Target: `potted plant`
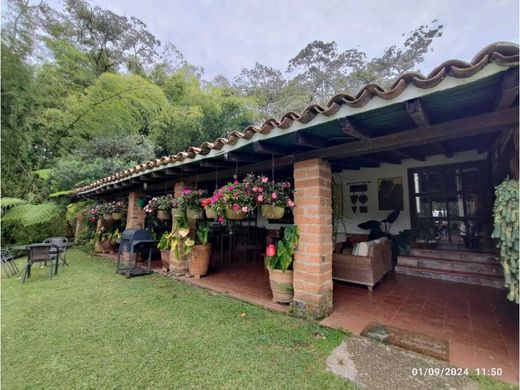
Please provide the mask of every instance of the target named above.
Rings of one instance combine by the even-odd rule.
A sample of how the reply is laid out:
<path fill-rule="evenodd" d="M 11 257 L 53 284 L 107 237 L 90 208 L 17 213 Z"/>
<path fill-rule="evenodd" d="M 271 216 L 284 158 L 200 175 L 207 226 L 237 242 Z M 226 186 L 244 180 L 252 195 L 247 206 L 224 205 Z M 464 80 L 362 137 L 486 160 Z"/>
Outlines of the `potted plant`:
<path fill-rule="evenodd" d="M 112 221 L 112 206 L 108 203 L 104 203 L 97 206 L 98 212 L 98 214 L 102 215 L 103 219 L 106 221 Z"/>
<path fill-rule="evenodd" d="M 171 220 L 172 216 L 172 210 L 177 207 L 177 203 L 175 199 L 171 193 L 166 195 L 153 197 L 150 200 L 144 208 L 144 211 L 149 214 L 157 213 L 157 218 L 162 221 Z"/>
<path fill-rule="evenodd" d="M 189 228 L 186 220 L 180 217 L 177 221 L 171 232 L 166 234 L 165 240 L 168 242 L 170 249 L 170 271 L 176 276 L 185 275 L 188 272 L 187 257 L 191 252 L 192 248 L 195 243 L 189 236 Z"/>
<path fill-rule="evenodd" d="M 267 247 L 265 259 L 266 264 L 269 274 L 270 285 L 272 292 L 274 302 L 285 303 L 290 303 L 294 297 L 293 280 L 293 272 L 291 268 L 294 259 L 294 255 L 299 239 L 299 233 L 297 225 L 284 227 L 283 238 L 277 242 L 276 247 L 273 243 Z"/>
<path fill-rule="evenodd" d="M 208 239 L 210 228 L 207 223 L 202 223 L 198 225 L 197 233 L 197 237 L 199 243 L 194 245 L 191 250 L 191 256 L 188 263 L 189 274 L 197 278 L 204 276 L 207 274 L 210 262 L 212 246 L 208 243 Z"/>
<path fill-rule="evenodd" d="M 124 211 L 126 210 L 126 203 L 122 201 L 113 201 L 110 203 L 111 207 L 111 215 L 113 220 L 122 220 Z"/>
<path fill-rule="evenodd" d="M 294 207 L 294 203 L 291 198 L 292 194 L 291 185 L 289 182 L 280 182 L 270 181 L 266 176 L 259 176 L 255 181 L 251 190 L 254 194 L 257 203 L 261 208 L 262 215 L 267 219 L 276 220 L 283 218 L 286 208 L 292 209 Z"/>
<path fill-rule="evenodd" d="M 251 190 L 253 186 L 253 175 L 247 175 L 245 179 L 241 182 L 236 179 L 233 183 L 229 183 L 217 190 L 213 196 L 219 221 L 221 224 L 224 220 L 224 217 L 229 220 L 241 220 L 252 214 L 255 208 L 255 200 Z"/>
<path fill-rule="evenodd" d="M 438 227 L 428 220 L 420 223 L 414 233 L 415 238 L 414 240 L 415 244 L 418 248 L 425 249 L 435 249 L 438 245 L 440 239 L 440 235 Z"/>
<path fill-rule="evenodd" d="M 202 200 L 208 192 L 205 190 L 193 190 L 186 188 L 184 188 L 181 193 L 178 204 L 180 208 L 185 211 L 186 215 L 189 220 L 197 220 L 203 218 L 203 209 Z"/>
<path fill-rule="evenodd" d="M 101 250 L 100 251 L 104 253 L 110 253 L 114 248 L 115 242 L 114 244 L 113 233 L 106 226 L 102 226 L 99 231 L 94 234 L 95 243 L 98 244 Z"/>
<path fill-rule="evenodd" d="M 211 198 L 206 198 L 202 199 L 201 203 L 205 211 L 206 217 L 206 218 L 211 219 L 217 219 L 217 215 L 215 206 L 213 201 L 213 197 Z"/>
<path fill-rule="evenodd" d="M 160 239 L 158 244 L 157 247 L 160 251 L 162 264 L 163 264 L 163 271 L 165 272 L 169 272 L 170 270 L 170 247 L 169 234 L 168 232 L 164 232 Z"/>

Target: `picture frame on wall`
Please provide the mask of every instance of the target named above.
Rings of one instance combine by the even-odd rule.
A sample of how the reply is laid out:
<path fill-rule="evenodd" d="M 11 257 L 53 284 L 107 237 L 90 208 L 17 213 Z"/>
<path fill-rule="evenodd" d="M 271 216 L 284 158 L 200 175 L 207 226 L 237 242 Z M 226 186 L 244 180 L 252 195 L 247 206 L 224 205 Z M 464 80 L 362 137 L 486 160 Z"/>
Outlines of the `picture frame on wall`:
<path fill-rule="evenodd" d="M 378 196 L 379 210 L 404 210 L 403 178 L 402 176 L 400 177 L 382 178 L 378 179 Z"/>

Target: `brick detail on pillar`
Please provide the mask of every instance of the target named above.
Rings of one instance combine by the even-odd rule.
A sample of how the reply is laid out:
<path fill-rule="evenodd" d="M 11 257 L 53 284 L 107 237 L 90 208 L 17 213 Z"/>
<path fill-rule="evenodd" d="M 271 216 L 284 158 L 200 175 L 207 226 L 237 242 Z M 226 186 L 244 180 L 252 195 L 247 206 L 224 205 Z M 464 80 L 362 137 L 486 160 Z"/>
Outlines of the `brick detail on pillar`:
<path fill-rule="evenodd" d="M 105 221 L 100 215 L 97 221 L 96 226 L 96 233 L 100 232 L 103 226 L 104 228 L 105 224 Z M 96 253 L 100 253 L 104 251 L 103 250 L 100 243 L 96 240 L 94 249 Z"/>
<path fill-rule="evenodd" d="M 329 163 L 320 159 L 313 159 L 295 163 L 294 168 L 295 199 L 294 222 L 299 228 L 300 234 L 299 244 L 296 251 L 293 267 L 294 271 L 294 297 L 291 307 L 291 313 L 298 316 L 317 318 L 322 318 L 332 312 L 332 254 L 333 250 L 332 237 L 332 176 Z"/>
<path fill-rule="evenodd" d="M 76 215 L 76 223 L 74 237 L 74 242 L 77 243 L 79 242 L 82 232 L 86 230 L 87 226 L 87 225 L 84 220 L 84 216 L 82 212 L 81 212 Z"/>
<path fill-rule="evenodd" d="M 129 196 L 127 218 L 126 229 L 135 229 L 144 228 L 145 221 L 146 215 L 145 211 L 139 207 L 138 203 L 138 199 L 143 195 L 139 192 L 130 192 Z"/>

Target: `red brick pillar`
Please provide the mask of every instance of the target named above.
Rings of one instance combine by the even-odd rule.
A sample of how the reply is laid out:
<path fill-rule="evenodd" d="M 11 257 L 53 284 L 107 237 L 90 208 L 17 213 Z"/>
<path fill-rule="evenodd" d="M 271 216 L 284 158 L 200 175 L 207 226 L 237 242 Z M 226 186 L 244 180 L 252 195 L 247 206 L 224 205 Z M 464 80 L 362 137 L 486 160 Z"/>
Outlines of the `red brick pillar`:
<path fill-rule="evenodd" d="M 103 226 L 104 227 L 105 225 L 105 220 L 101 218 L 103 217 L 100 214 L 96 225 L 96 233 L 100 232 Z M 101 243 L 97 242 L 95 244 L 95 252 L 99 253 L 103 252 L 103 250 L 101 246 Z"/>
<path fill-rule="evenodd" d="M 74 237 L 74 242 L 77 243 L 79 242 L 81 234 L 85 230 L 86 226 L 83 219 L 84 217 L 82 212 L 79 212 L 76 216 L 76 223 Z"/>
<path fill-rule="evenodd" d="M 129 196 L 127 218 L 126 229 L 135 229 L 144 228 L 145 221 L 146 215 L 145 211 L 139 207 L 138 203 L 138 199 L 144 195 L 139 192 L 130 192 Z"/>
<path fill-rule="evenodd" d="M 294 269 L 294 297 L 291 307 L 291 313 L 298 316 L 309 316 L 315 318 L 321 318 L 331 313 L 333 308 L 332 301 L 332 254 L 333 250 L 332 235 L 332 194 L 331 185 L 332 177 L 330 165 L 321 159 L 313 159 L 300 162 L 294 164 L 295 197 L 294 222 L 299 228 L 300 240 L 295 254 Z"/>

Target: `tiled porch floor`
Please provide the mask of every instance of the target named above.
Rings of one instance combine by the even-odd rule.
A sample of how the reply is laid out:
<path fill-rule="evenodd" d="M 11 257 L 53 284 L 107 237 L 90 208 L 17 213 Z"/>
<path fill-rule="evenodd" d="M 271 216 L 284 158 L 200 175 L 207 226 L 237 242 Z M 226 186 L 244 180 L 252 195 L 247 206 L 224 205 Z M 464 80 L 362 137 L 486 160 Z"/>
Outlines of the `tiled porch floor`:
<path fill-rule="evenodd" d="M 473 369 L 478 368 L 502 368 L 504 374 L 497 379 L 518 384 L 518 306 L 507 301 L 502 291 L 496 289 L 394 274 L 387 275 L 370 293 L 365 287 L 346 283 L 334 283 L 334 312 L 320 323 L 327 326 L 348 330 L 358 335 L 371 320 L 421 333 L 446 339 L 450 344 L 450 362 L 457 366 Z M 212 273 L 202 279 L 182 278 L 187 282 L 224 293 L 237 298 L 280 311 L 287 311 L 288 306 L 272 303 L 267 273 L 261 264 L 242 266 L 232 264 L 226 269 Z"/>

